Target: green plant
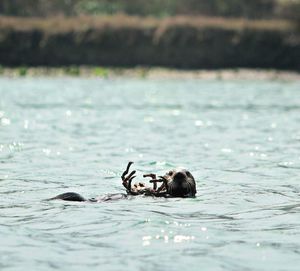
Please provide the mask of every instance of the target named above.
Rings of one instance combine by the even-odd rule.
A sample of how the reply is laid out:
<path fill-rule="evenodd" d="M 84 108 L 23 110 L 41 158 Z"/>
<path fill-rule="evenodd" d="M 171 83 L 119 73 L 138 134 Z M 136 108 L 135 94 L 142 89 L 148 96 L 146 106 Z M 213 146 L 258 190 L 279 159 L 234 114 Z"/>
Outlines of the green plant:
<path fill-rule="evenodd" d="M 80 68 L 77 66 L 70 66 L 65 68 L 65 73 L 68 75 L 75 76 L 79 76 L 80 74 Z"/>
<path fill-rule="evenodd" d="M 27 67 L 23 66 L 18 68 L 18 72 L 19 76 L 26 76 L 28 71 Z"/>
<path fill-rule="evenodd" d="M 96 76 L 103 77 L 107 78 L 109 74 L 109 73 L 108 69 L 101 67 L 98 67 L 94 68 L 93 72 Z"/>

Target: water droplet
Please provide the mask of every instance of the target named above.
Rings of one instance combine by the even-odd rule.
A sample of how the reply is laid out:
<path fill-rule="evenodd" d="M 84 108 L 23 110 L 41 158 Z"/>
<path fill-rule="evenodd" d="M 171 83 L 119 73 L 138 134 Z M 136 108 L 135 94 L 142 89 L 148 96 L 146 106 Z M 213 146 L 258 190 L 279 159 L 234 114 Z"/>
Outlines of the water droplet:
<path fill-rule="evenodd" d="M 132 148 L 125 148 L 125 152 L 128 153 L 133 153 L 134 151 L 134 149 Z"/>
<path fill-rule="evenodd" d="M 283 167 L 288 167 L 293 165 L 295 163 L 290 161 L 286 161 L 278 165 L 281 165 Z"/>
<path fill-rule="evenodd" d="M 24 129 L 28 129 L 29 123 L 29 121 L 28 120 L 24 120 Z"/>
<path fill-rule="evenodd" d="M 179 116 L 181 114 L 180 110 L 173 110 L 172 113 L 173 116 Z"/>
<path fill-rule="evenodd" d="M 180 243 L 186 241 L 194 240 L 196 238 L 193 236 L 177 235 L 173 237 L 175 238 L 173 239 L 174 243 Z"/>
<path fill-rule="evenodd" d="M 154 118 L 150 116 L 146 116 L 145 118 L 144 116 L 144 122 L 149 123 L 150 123 L 154 122 Z"/>
<path fill-rule="evenodd" d="M 44 149 L 42 150 L 47 156 L 50 155 L 51 151 L 50 149 Z"/>
<path fill-rule="evenodd" d="M 277 127 L 277 124 L 275 123 L 273 123 L 269 126 L 274 129 Z"/>
<path fill-rule="evenodd" d="M 231 153 L 232 151 L 232 149 L 227 148 L 223 148 L 221 151 L 225 153 Z"/>
<path fill-rule="evenodd" d="M 143 236 L 142 239 L 144 241 L 151 240 L 152 238 L 152 236 Z"/>
<path fill-rule="evenodd" d="M 195 126 L 199 127 L 202 126 L 203 126 L 203 121 L 199 120 L 196 120 L 195 122 Z"/>
<path fill-rule="evenodd" d="M 7 126 L 11 124 L 11 123 L 10 119 L 6 118 L 2 118 L 1 120 L 1 124 L 4 126 Z"/>
<path fill-rule="evenodd" d="M 150 241 L 144 241 L 143 244 L 143 246 L 149 246 L 151 244 Z"/>
<path fill-rule="evenodd" d="M 69 110 L 68 109 L 65 113 L 67 117 L 71 117 L 72 113 L 73 112 Z"/>

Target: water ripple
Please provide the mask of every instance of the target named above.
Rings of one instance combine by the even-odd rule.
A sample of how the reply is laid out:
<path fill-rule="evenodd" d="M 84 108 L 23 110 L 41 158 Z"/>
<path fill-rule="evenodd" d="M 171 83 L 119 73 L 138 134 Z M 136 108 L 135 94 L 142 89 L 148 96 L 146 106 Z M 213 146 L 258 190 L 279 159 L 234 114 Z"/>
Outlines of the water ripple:
<path fill-rule="evenodd" d="M 237 81 L 171 80 L 109 79 L 105 80 L 61 78 L 14 79 L 0 78 L 0 205 L 1 215 L 0 228 L 2 245 L 0 249 L 0 269 L 15 270 L 27 269 L 44 270 L 77 270 L 89 269 L 119 270 L 127 266 L 131 270 L 179 270 L 187 268 L 196 270 L 297 270 L 300 250 L 299 204 L 299 118 L 300 102 L 299 82 Z M 110 193 L 125 193 L 119 178 L 129 160 L 134 160 L 139 181 L 144 173 L 163 174 L 171 168 L 181 166 L 188 168 L 195 176 L 198 190 L 197 197 L 192 199 L 173 199 L 137 197 L 102 203 L 87 203 L 52 201 L 46 200 L 60 193 L 70 191 L 78 192 L 87 198 L 106 195 Z"/>

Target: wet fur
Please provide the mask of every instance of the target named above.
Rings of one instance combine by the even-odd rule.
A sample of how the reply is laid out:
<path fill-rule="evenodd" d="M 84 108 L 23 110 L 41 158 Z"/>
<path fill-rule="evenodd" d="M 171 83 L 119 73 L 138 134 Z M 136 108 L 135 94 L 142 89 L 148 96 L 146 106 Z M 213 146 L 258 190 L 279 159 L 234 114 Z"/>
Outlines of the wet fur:
<path fill-rule="evenodd" d="M 196 188 L 196 184 L 194 178 L 190 172 L 185 169 L 177 169 L 170 171 L 164 175 L 164 177 L 168 182 L 168 187 L 167 192 L 170 196 L 175 197 L 193 197 L 197 194 Z"/>
<path fill-rule="evenodd" d="M 175 169 L 170 171 L 163 176 L 160 177 L 160 179 L 156 180 L 156 175 L 152 174 L 144 175 L 144 177 L 152 177 L 149 183 L 153 183 L 153 188 L 145 185 L 145 184 L 140 182 L 135 184 L 131 186 L 131 182 L 134 177 L 135 171 L 132 172 L 126 177 L 129 171 L 132 162 L 130 162 L 122 176 L 123 184 L 127 190 L 127 194 L 132 195 L 140 195 L 160 197 L 193 197 L 197 194 L 196 187 L 196 183 L 191 173 L 185 169 Z M 78 193 L 70 192 L 60 194 L 54 197 L 49 200 L 54 200 L 58 199 L 67 201 L 84 202 L 102 202 L 112 200 L 116 200 L 125 198 L 128 196 L 125 194 L 111 194 L 101 197 L 96 198 L 86 199 Z M 162 185 L 157 189 L 157 182 L 162 182 Z"/>

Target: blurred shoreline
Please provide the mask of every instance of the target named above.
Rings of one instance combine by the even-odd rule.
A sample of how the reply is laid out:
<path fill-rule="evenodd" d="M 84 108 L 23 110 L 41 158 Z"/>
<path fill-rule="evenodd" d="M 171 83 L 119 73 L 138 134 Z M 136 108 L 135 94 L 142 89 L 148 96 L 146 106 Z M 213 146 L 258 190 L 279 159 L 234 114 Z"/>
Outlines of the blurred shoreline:
<path fill-rule="evenodd" d="M 155 67 L 116 68 L 114 67 L 111 68 L 95 66 L 96 67 L 86 66 L 71 66 L 57 68 L 49 67 L 18 67 L 14 68 L 8 67 L 0 67 L 0 77 L 15 78 L 30 78 L 47 77 L 51 78 L 55 77 L 60 78 L 64 77 L 83 78 L 94 78 L 113 79 L 124 78 L 157 79 L 187 80 L 191 79 L 216 80 L 271 80 L 294 81 L 300 81 L 300 72 L 290 71 L 282 71 L 270 69 L 230 69 L 208 70 L 186 70 Z"/>
<path fill-rule="evenodd" d="M 286 20 L 254 20 L 231 18 L 191 16 L 177 16 L 165 18 L 143 17 L 123 15 L 116 15 L 112 16 L 91 16 L 36 18 L 10 17 L 0 16 L 0 65 L 13 67 L 20 66 L 41 66 L 54 67 L 80 65 L 130 68 L 138 66 L 163 67 L 187 69 L 255 68 L 300 71 L 300 31 L 296 23 Z"/>

